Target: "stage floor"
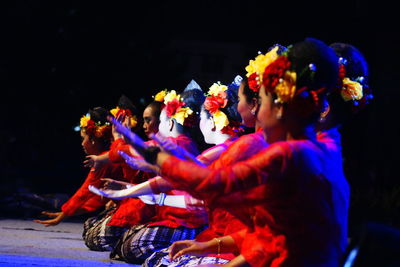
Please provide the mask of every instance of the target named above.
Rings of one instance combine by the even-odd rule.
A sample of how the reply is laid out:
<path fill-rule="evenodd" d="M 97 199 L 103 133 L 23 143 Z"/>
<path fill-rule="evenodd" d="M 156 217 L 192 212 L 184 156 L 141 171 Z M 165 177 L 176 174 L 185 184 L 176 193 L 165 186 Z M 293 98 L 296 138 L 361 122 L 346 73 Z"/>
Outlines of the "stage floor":
<path fill-rule="evenodd" d="M 116 267 L 139 266 L 109 259 L 109 252 L 102 252 L 90 251 L 85 245 L 81 237 L 83 226 L 83 222 L 65 222 L 53 227 L 45 227 L 30 220 L 14 219 L 0 219 L 0 266 L 92 266 L 109 266 Z"/>

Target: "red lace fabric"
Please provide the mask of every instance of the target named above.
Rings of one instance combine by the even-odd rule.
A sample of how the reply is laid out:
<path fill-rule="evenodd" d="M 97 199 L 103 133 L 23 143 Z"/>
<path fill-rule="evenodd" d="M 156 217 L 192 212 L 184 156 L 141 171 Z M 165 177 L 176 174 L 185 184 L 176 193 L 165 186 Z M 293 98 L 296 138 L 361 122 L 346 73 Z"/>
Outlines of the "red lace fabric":
<path fill-rule="evenodd" d="M 175 228 L 182 226 L 189 228 L 197 228 L 205 225 L 208 223 L 208 219 L 203 212 L 199 211 L 185 209 L 166 206 L 157 206 L 157 216 L 155 220 L 147 226 L 164 226 L 168 227 Z M 197 147 L 195 143 L 192 139 L 185 135 L 179 135 L 177 138 L 167 137 L 173 142 L 195 156 L 199 155 Z M 185 191 L 171 190 L 164 193 L 170 195 L 190 195 Z"/>
<path fill-rule="evenodd" d="M 121 167 L 117 164 L 106 164 L 99 169 L 95 171 L 90 171 L 87 176 L 84 182 L 81 186 L 69 200 L 62 205 L 61 209 L 65 215 L 70 216 L 74 215 L 78 209 L 82 209 L 88 212 L 91 212 L 99 209 L 104 206 L 108 199 L 102 199 L 100 196 L 96 195 L 89 191 L 88 186 L 91 185 L 100 188 L 103 186 L 103 182 L 99 179 L 104 177 L 117 178 L 122 176 L 122 172 Z M 107 152 L 101 153 L 103 154 Z"/>
<path fill-rule="evenodd" d="M 246 225 L 247 232 L 241 242 L 235 233 L 231 235 L 237 240 L 241 253 L 252 266 L 269 266 L 274 262 L 278 264 L 283 263 L 288 266 L 337 266 L 345 248 L 347 227 L 347 223 L 341 218 L 347 218 L 349 194 L 348 186 L 342 170 L 341 155 L 321 142 L 305 140 L 274 143 L 249 159 L 230 166 L 212 170 L 179 160 L 173 157 L 168 158 L 162 166 L 161 170 L 163 177 L 175 177 L 170 181 L 176 187 L 187 191 L 197 198 L 205 199 L 211 207 L 218 207 L 230 211 Z"/>
<path fill-rule="evenodd" d="M 156 212 L 154 205 L 147 205 L 137 198 L 127 198 L 117 202 L 118 206 L 107 225 L 129 228 L 135 225 L 147 223 L 155 218 Z M 129 166 L 118 152 L 120 150 L 131 156 L 133 156 L 130 149 L 130 145 L 126 144 L 123 139 L 118 139 L 113 142 L 109 154 L 110 160 L 121 165 L 123 170 L 123 179 L 128 182 L 134 184 L 138 184 L 148 180 L 149 178 L 154 176 L 154 174 L 149 173 L 133 169 Z M 155 145 L 154 141 L 146 141 L 146 144 L 151 145 Z"/>

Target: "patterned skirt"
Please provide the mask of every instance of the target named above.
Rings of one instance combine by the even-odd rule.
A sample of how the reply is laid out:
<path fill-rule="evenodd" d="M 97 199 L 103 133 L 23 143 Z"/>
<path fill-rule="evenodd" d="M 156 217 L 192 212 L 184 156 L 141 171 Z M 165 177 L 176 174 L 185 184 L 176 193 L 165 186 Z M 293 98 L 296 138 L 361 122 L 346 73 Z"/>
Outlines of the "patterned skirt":
<path fill-rule="evenodd" d="M 189 267 L 201 265 L 213 264 L 217 264 L 221 265 L 225 264 L 229 262 L 228 260 L 215 257 L 210 257 L 206 256 L 204 257 L 187 255 L 183 255 L 175 260 L 171 261 L 168 255 L 168 248 L 167 248 L 154 253 L 146 259 L 142 266 L 143 267 L 162 267 L 166 266 L 173 267 Z"/>
<path fill-rule="evenodd" d="M 172 228 L 164 226 L 158 226 L 146 227 L 146 225 L 139 225 L 133 227 L 124 233 L 115 248 L 111 253 L 110 257 L 113 259 L 123 260 L 129 263 L 137 264 L 141 264 L 153 253 L 169 247 L 174 242 L 180 240 L 193 239 L 207 227 L 191 228 L 187 228 L 182 226 L 177 228 Z"/>
<path fill-rule="evenodd" d="M 115 246 L 118 241 L 121 237 L 128 229 L 123 227 L 111 226 L 107 225 L 115 211 L 117 207 L 112 207 L 111 209 L 105 210 L 98 215 L 90 218 L 85 221 L 84 226 L 84 230 L 82 236 L 85 242 L 85 244 L 90 250 L 99 251 L 111 251 Z"/>

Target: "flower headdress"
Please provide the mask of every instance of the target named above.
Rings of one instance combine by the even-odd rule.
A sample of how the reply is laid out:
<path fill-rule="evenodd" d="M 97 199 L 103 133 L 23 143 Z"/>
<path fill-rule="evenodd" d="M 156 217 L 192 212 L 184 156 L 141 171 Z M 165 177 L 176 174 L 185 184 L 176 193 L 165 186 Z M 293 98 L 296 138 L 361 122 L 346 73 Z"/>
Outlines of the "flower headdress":
<path fill-rule="evenodd" d="M 122 109 L 118 107 L 114 107 L 116 108 L 110 110 L 110 113 L 117 119 L 122 118 L 129 117 L 130 121 L 130 127 L 132 127 L 132 128 L 136 126 L 138 121 L 136 116 L 132 114 L 131 110 L 127 109 Z"/>
<path fill-rule="evenodd" d="M 275 99 L 275 103 L 289 103 L 297 96 L 301 95 L 303 99 L 310 98 L 314 105 L 310 106 L 306 102 L 300 101 L 296 101 L 299 116 L 307 116 L 311 113 L 322 109 L 322 101 L 321 94 L 325 93 L 326 89 L 325 87 L 317 88 L 309 88 L 307 85 L 297 89 L 297 81 L 304 78 L 306 74 L 309 77 L 305 80 L 313 81 L 318 67 L 312 63 L 305 67 L 298 73 L 291 70 L 292 63 L 289 59 L 286 53 L 285 53 L 276 60 L 268 66 L 267 66 L 263 75 L 263 84 L 265 87 L 266 91 L 276 94 L 277 98 Z"/>
<path fill-rule="evenodd" d="M 90 113 L 86 113 L 88 114 L 82 116 L 80 120 L 80 129 L 85 129 L 86 134 L 90 136 L 94 136 L 98 138 L 107 137 L 111 134 L 111 123 L 107 122 L 102 123 L 101 121 L 95 122 L 95 121 L 91 119 Z"/>
<path fill-rule="evenodd" d="M 172 90 L 168 92 L 165 89 L 165 96 L 163 92 L 162 94 L 165 107 L 167 116 L 170 118 L 174 118 L 178 123 L 182 125 L 189 126 L 187 122 L 185 125 L 185 121 L 190 121 L 186 119 L 189 118 L 193 113 L 193 111 L 189 108 L 191 107 L 183 107 L 185 106 L 185 102 L 184 102 L 179 94 L 177 94 L 175 90 Z"/>
<path fill-rule="evenodd" d="M 353 106 L 357 106 L 361 103 L 362 105 L 367 104 L 369 100 L 373 98 L 372 92 L 369 92 L 368 87 L 365 81 L 366 78 L 362 76 L 354 78 L 346 77 L 346 67 L 347 61 L 344 57 L 339 57 L 339 80 L 340 86 L 339 86 L 341 98 L 346 102 L 351 102 Z"/>
<path fill-rule="evenodd" d="M 216 129 L 224 133 L 228 134 L 232 136 L 237 135 L 241 128 L 240 122 L 232 121 L 229 120 L 227 115 L 221 110 L 227 106 L 228 102 L 228 93 L 227 95 L 228 86 L 224 85 L 219 82 L 212 85 L 209 89 L 208 93 L 206 94 L 206 98 L 204 102 L 204 107 L 211 115 L 214 121 Z"/>
<path fill-rule="evenodd" d="M 278 51 L 280 47 L 280 46 L 276 45 L 275 47 L 265 54 L 262 54 L 260 51 L 259 54 L 254 60 L 250 60 L 248 66 L 246 66 L 245 70 L 247 71 L 246 75 L 248 79 L 248 85 L 250 89 L 257 93 L 258 92 L 263 81 L 263 74 L 267 66 L 274 61 L 279 57 Z"/>
<path fill-rule="evenodd" d="M 168 92 L 167 89 L 165 89 L 159 92 L 154 96 L 153 95 L 154 101 L 160 102 L 164 102 L 164 99 Z"/>

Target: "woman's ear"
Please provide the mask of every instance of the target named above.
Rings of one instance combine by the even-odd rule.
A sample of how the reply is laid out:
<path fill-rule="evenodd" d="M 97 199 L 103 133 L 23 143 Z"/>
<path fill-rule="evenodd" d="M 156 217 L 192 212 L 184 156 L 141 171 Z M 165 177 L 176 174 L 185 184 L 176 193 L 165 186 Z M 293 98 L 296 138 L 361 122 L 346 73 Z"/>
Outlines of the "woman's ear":
<path fill-rule="evenodd" d="M 211 129 L 212 131 L 216 131 L 216 125 L 214 120 L 213 117 L 208 118 L 211 120 L 212 128 Z"/>
<path fill-rule="evenodd" d="M 280 103 L 276 104 L 275 103 L 276 113 L 276 119 L 280 120 L 281 119 L 283 118 L 284 112 L 284 105 Z"/>
<path fill-rule="evenodd" d="M 169 128 L 170 126 L 169 131 L 171 132 L 173 130 L 175 122 L 173 119 L 169 119 Z"/>
<path fill-rule="evenodd" d="M 252 115 L 256 115 L 257 112 L 259 107 L 258 99 L 256 98 L 252 98 L 251 103 L 251 107 L 250 111 Z"/>

